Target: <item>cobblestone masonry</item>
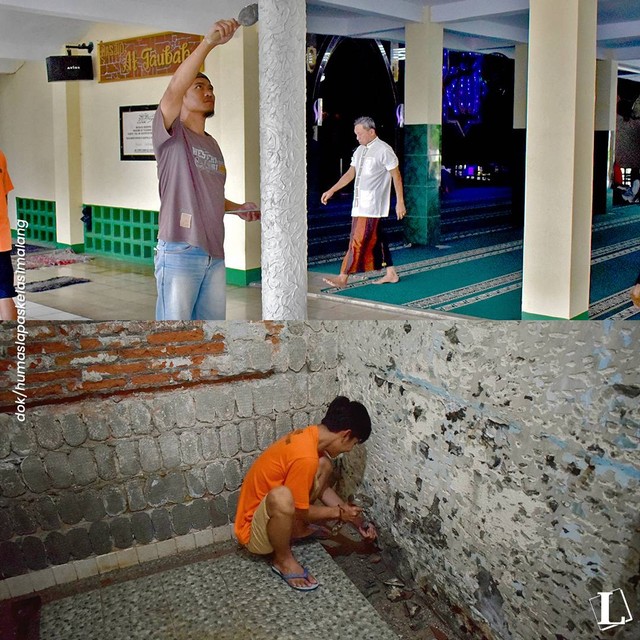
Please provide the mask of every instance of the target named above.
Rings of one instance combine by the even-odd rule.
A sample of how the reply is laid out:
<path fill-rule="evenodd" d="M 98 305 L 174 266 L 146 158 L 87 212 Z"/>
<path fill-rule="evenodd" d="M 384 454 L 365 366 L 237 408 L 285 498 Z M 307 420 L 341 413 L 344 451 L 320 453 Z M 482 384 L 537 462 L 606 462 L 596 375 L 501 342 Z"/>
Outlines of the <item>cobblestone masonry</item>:
<path fill-rule="evenodd" d="M 293 428 L 320 421 L 329 402 L 338 394 L 336 323 L 229 323 L 220 324 L 118 323 L 30 325 L 30 357 L 26 385 L 30 399 L 24 423 L 11 413 L 0 414 L 0 577 L 4 579 L 40 569 L 228 524 L 233 520 L 238 490 L 251 461 L 275 439 Z M 11 374 L 11 337 L 8 331 L 2 332 L 5 379 Z M 49 374 L 65 366 L 53 390 Z"/>
<path fill-rule="evenodd" d="M 338 369 L 342 393 L 364 402 L 374 412 L 374 432 L 365 449 L 345 459 L 350 488 L 363 481 L 363 489 L 375 499 L 374 518 L 399 548 L 402 561 L 424 589 L 467 623 L 468 636 L 548 640 L 601 637 L 588 601 L 601 591 L 624 590 L 635 621 L 615 630 L 614 638 L 640 638 L 638 583 L 640 544 L 638 524 L 640 467 L 638 451 L 640 431 L 640 328 L 630 323 L 493 323 L 456 320 L 421 324 L 365 322 L 340 327 L 341 364 Z"/>
<path fill-rule="evenodd" d="M 328 403 L 338 392 L 363 401 L 373 414 L 372 440 L 344 458 L 348 489 L 359 485 L 376 499 L 372 512 L 388 544 L 397 545 L 400 560 L 421 586 L 467 625 L 468 637 L 558 640 L 598 636 L 588 601 L 602 591 L 623 588 L 634 614 L 634 623 L 617 630 L 615 639 L 637 637 L 639 544 L 637 522 L 640 475 L 638 456 L 640 380 L 639 329 L 633 323 L 496 323 L 457 320 L 416 323 L 103 323 L 30 325 L 29 403 L 25 423 L 9 413 L 0 415 L 0 568 L 2 579 L 90 557 L 227 525 L 233 515 L 240 481 L 254 457 L 283 432 L 317 421 Z M 0 332 L 0 375 L 10 386 L 14 356 L 10 331 Z"/>

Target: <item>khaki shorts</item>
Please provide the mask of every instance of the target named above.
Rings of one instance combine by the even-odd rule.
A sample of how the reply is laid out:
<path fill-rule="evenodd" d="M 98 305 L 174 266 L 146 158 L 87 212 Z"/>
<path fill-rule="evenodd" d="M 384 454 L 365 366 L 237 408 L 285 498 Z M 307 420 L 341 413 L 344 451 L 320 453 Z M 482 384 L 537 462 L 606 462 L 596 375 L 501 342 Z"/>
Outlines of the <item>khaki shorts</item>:
<path fill-rule="evenodd" d="M 273 549 L 268 538 L 267 527 L 270 517 L 268 514 L 266 506 L 266 496 L 264 497 L 254 513 L 251 525 L 250 539 L 247 545 L 247 549 L 252 553 L 260 555 L 264 555 L 272 553 Z"/>
<path fill-rule="evenodd" d="M 266 505 L 267 496 L 265 496 L 254 513 L 251 524 L 250 539 L 246 547 L 252 553 L 259 555 L 266 555 L 273 552 L 273 548 L 268 538 L 267 526 L 270 519 Z M 312 490 L 312 495 L 318 492 L 318 483 L 317 478 L 314 478 Z"/>

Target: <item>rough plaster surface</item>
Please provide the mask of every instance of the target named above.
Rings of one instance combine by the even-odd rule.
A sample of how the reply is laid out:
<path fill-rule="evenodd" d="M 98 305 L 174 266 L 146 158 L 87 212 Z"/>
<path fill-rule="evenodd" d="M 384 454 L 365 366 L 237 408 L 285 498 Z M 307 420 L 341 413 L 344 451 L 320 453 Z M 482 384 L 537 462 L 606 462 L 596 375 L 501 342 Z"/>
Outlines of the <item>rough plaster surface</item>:
<path fill-rule="evenodd" d="M 209 358 L 201 384 L 155 391 L 133 386 L 130 394 L 109 396 L 96 389 L 93 396 L 65 402 L 53 395 L 49 403 L 28 409 L 26 423 L 19 423 L 9 414 L 0 414 L 0 569 L 4 578 L 130 548 L 226 525 L 233 517 L 239 484 L 255 456 L 284 432 L 317 421 L 338 392 L 366 403 L 374 420 L 371 440 L 342 459 L 347 491 L 359 486 L 376 500 L 371 513 L 385 536 L 384 545 L 396 545 L 403 569 L 467 629 L 466 637 L 560 640 L 599 637 L 588 601 L 602 591 L 623 589 L 636 620 L 613 635 L 625 640 L 638 637 L 639 489 L 640 379 L 639 328 L 633 323 L 499 323 L 455 320 L 422 322 L 268 323 L 206 323 L 203 333 L 225 345 Z M 101 322 L 98 342 L 90 337 L 91 325 L 61 325 L 52 340 L 57 353 L 67 342 L 74 358 L 104 357 L 150 329 L 137 322 L 115 327 Z M 48 345 L 42 341 L 36 360 L 48 361 Z M 163 349 L 171 349 L 166 329 L 162 336 Z M 201 346 L 190 339 L 188 353 Z"/>
<path fill-rule="evenodd" d="M 304 0 L 261 0 L 260 7 L 259 50 L 260 88 L 261 197 L 262 205 L 262 294 L 263 318 L 278 320 L 306 320 L 307 270 L 306 180 L 305 67 L 306 9 Z"/>
<path fill-rule="evenodd" d="M 599 637 L 589 602 L 599 592 L 622 588 L 637 620 L 639 551 L 638 520 L 640 469 L 638 453 L 640 429 L 640 327 L 627 323 L 496 323 L 455 320 L 420 324 L 364 322 L 340 325 L 341 362 L 339 368 L 341 393 L 365 402 L 374 416 L 374 432 L 366 447 L 344 461 L 350 488 L 358 484 L 375 499 L 374 516 L 399 550 L 405 566 L 428 593 L 444 602 L 466 623 L 469 637 L 544 639 Z M 616 638 L 638 638 L 638 622 L 617 630 Z"/>

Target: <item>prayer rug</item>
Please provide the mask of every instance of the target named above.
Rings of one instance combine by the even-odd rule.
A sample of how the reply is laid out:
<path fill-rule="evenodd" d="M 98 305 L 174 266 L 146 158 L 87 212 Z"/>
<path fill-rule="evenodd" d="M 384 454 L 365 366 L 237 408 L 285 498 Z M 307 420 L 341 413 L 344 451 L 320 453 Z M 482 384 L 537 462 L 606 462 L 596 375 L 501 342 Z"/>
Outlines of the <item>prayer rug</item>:
<path fill-rule="evenodd" d="M 51 247 L 44 246 L 31 244 L 24 244 L 19 247 L 24 250 L 26 254 L 27 253 L 46 252 L 51 251 Z M 15 240 L 12 240 L 13 244 L 11 256 L 17 255 L 16 254 L 18 247 L 19 246 L 15 244 Z"/>
<path fill-rule="evenodd" d="M 66 276 L 61 277 L 57 277 L 41 281 L 37 281 L 26 284 L 25 289 L 28 292 L 32 293 L 41 292 L 77 284 L 90 282 L 90 280 L 85 278 L 78 278 Z"/>
<path fill-rule="evenodd" d="M 77 254 L 70 249 L 62 249 L 50 251 L 29 253 L 22 259 L 13 256 L 15 270 L 19 265 L 23 269 L 34 269 L 55 266 L 59 266 L 89 261 L 93 259 L 92 257 L 84 254 Z"/>

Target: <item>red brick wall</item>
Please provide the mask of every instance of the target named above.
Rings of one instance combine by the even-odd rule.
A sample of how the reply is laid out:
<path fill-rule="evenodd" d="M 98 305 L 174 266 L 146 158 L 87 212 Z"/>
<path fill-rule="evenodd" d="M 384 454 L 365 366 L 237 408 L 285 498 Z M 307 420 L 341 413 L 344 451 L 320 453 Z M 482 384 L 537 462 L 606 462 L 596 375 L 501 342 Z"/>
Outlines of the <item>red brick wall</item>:
<path fill-rule="evenodd" d="M 233 377 L 218 371 L 227 353 L 227 329 L 198 322 L 114 322 L 91 323 L 28 323 L 26 345 L 26 407 L 37 406 L 116 394 L 125 395 L 142 391 L 156 391 L 206 384 L 267 377 L 271 372 L 248 372 Z M 0 412 L 14 411 L 17 356 L 16 332 L 4 327 L 0 334 Z M 266 341 L 277 351 L 283 325 L 265 321 Z"/>

